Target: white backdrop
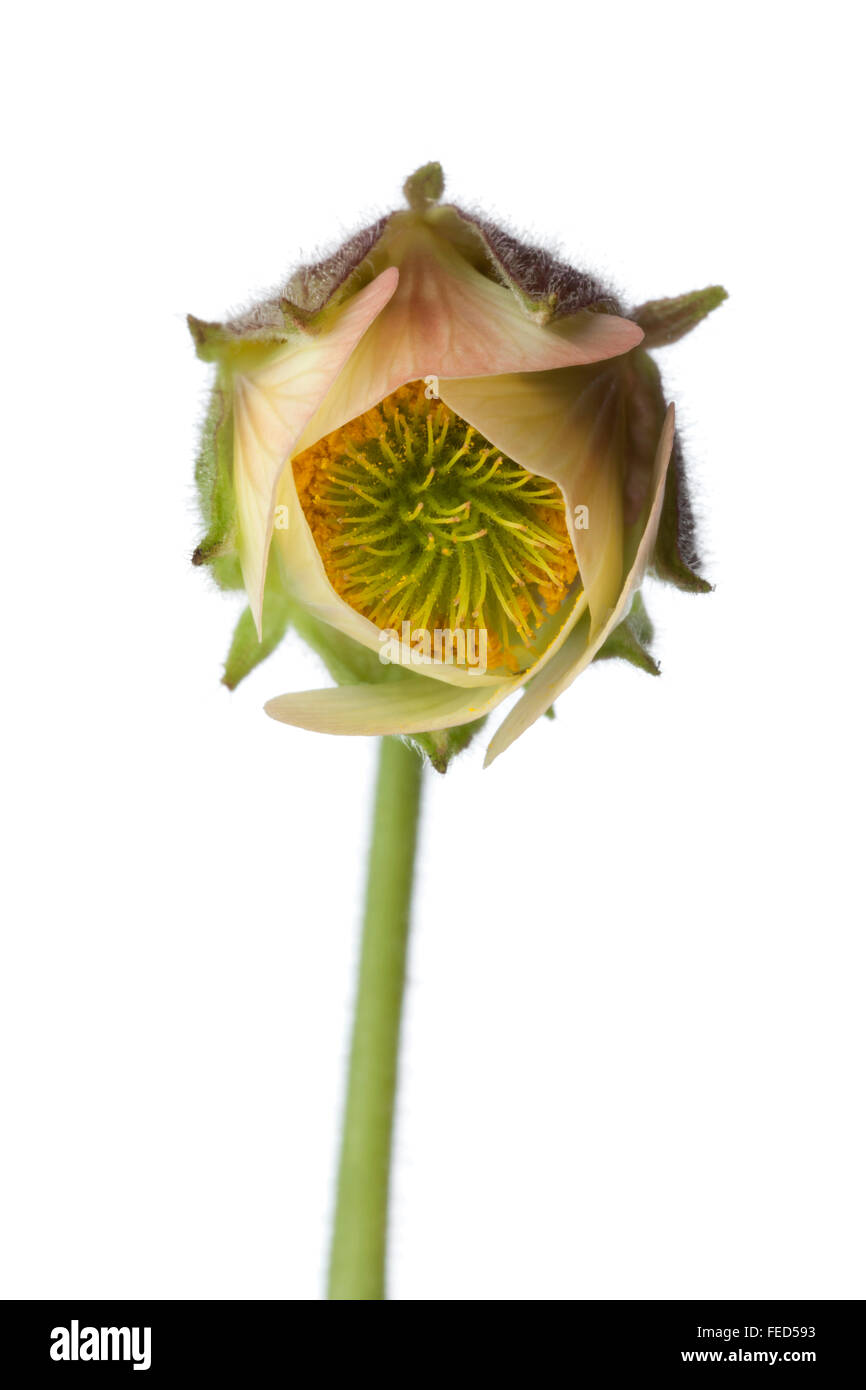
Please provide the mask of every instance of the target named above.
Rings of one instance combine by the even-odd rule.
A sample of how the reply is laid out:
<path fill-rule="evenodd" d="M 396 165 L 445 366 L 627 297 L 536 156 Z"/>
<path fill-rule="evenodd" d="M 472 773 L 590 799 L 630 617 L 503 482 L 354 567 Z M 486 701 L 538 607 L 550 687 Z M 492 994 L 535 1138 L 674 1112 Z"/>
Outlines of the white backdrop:
<path fill-rule="evenodd" d="M 688 442 L 714 595 L 699 599 L 652 587 L 662 680 L 610 661 L 593 669 L 491 770 L 481 774 L 481 743 L 444 779 L 429 775 L 412 950 L 396 1154 L 391 1293 L 398 1300 L 864 1297 L 861 569 L 863 564 L 862 233 L 855 220 L 854 9 L 844 4 L 559 6 L 538 0 L 524 14 L 458 4 L 334 8 L 155 2 L 146 6 L 32 4 L 9 21 L 5 59 L 4 454 L 6 904 L 2 972 L 2 1293 L 8 1297 L 319 1298 L 322 1289 L 375 747 L 291 730 L 260 713 L 269 695 L 324 683 L 316 659 L 292 639 L 232 697 L 218 683 L 237 606 L 188 565 L 198 535 L 191 476 L 208 370 L 195 359 L 183 315 L 218 318 L 398 199 L 403 176 L 429 158 L 443 161 L 449 191 L 612 279 L 630 303 L 723 282 L 732 298 L 691 337 L 659 355 Z"/>

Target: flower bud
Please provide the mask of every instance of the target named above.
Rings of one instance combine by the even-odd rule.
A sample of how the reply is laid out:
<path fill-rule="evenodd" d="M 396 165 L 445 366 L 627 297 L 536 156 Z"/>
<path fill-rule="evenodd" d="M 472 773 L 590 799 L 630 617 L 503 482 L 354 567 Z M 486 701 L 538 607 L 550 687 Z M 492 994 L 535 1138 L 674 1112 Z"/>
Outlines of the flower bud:
<path fill-rule="evenodd" d="M 453 204 L 442 204 L 442 168 L 433 162 L 417 170 L 403 185 L 408 206 L 362 230 L 327 259 L 297 271 L 276 295 L 224 324 L 189 321 L 198 352 L 216 371 L 197 472 L 206 532 L 194 555 L 225 587 L 245 587 L 249 601 L 232 643 L 224 679 L 232 687 L 294 627 L 320 653 L 337 687 L 277 697 L 265 707 L 274 718 L 303 727 L 342 734 L 401 734 L 415 740 L 440 770 L 509 694 L 523 692 L 490 743 L 488 762 L 531 725 L 596 657 L 621 656 L 648 671 L 658 670 L 646 647 L 651 632 L 639 591 L 647 570 L 686 589 L 702 590 L 682 458 L 657 367 L 646 350 L 680 338 L 725 297 L 719 288 L 648 304 L 629 315 L 601 282 Z"/>

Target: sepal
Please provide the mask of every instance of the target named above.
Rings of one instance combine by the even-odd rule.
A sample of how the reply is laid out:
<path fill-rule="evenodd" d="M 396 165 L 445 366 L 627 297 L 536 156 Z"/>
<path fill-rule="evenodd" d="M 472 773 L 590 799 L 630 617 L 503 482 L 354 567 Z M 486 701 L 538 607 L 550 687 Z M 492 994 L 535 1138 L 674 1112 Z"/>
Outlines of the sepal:
<path fill-rule="evenodd" d="M 235 552 L 236 510 L 232 479 L 233 417 L 231 388 L 219 377 L 213 388 L 202 431 L 202 437 L 195 473 L 201 511 L 206 528 L 206 533 L 191 557 L 195 566 L 208 565 L 221 588 L 243 587 Z"/>
<path fill-rule="evenodd" d="M 711 591 L 712 585 L 701 576 L 694 515 L 690 498 L 685 464 L 680 437 L 675 433 L 658 534 L 652 560 L 653 571 L 658 578 L 688 592 L 702 593 Z M 633 519 L 645 498 L 651 458 L 651 442 L 656 436 L 665 408 L 665 396 L 659 368 L 641 344 L 641 349 L 629 355 L 625 388 L 628 405 L 628 456 L 625 476 L 626 510 L 627 519 Z"/>
<path fill-rule="evenodd" d="M 430 732 L 404 736 L 404 741 L 422 753 L 429 761 L 434 770 L 442 774 L 446 773 L 452 759 L 464 751 L 486 723 L 487 715 L 476 721 L 447 729 Z"/>
<path fill-rule="evenodd" d="M 688 592 L 699 593 L 712 592 L 713 585 L 698 573 L 699 559 L 695 536 L 695 521 L 687 483 L 685 464 L 678 432 L 674 441 L 658 535 L 653 556 L 653 569 L 656 577 Z"/>
<path fill-rule="evenodd" d="M 486 275 L 510 288 L 526 312 L 539 323 L 544 324 L 573 315 L 585 309 L 606 313 L 621 314 L 622 310 L 619 300 L 612 290 L 591 274 L 568 265 L 546 248 L 524 242 L 496 224 L 456 205 L 449 205 L 443 212 L 449 212 L 463 224 L 464 234 L 469 233 L 482 253 Z"/>
<path fill-rule="evenodd" d="M 422 212 L 434 205 L 441 199 L 444 189 L 444 174 L 440 162 L 434 161 L 419 167 L 404 182 L 403 193 L 412 211 Z"/>
<path fill-rule="evenodd" d="M 268 584 L 263 616 L 261 641 L 259 638 L 251 609 L 247 606 L 237 624 L 226 660 L 222 682 L 230 690 L 234 690 L 245 677 L 274 651 L 285 635 L 292 621 L 293 605 L 288 595 L 277 584 Z"/>
<path fill-rule="evenodd" d="M 192 315 L 187 316 L 188 327 L 194 342 L 197 355 L 203 361 L 245 365 L 262 355 L 262 349 L 268 350 L 285 343 L 298 330 L 299 322 L 295 314 L 287 311 L 289 307 L 283 300 L 265 302 L 241 317 L 222 323 L 201 320 Z"/>
<path fill-rule="evenodd" d="M 597 654 L 595 660 L 617 658 L 627 660 L 631 664 L 651 675 L 660 675 L 660 668 L 648 649 L 653 636 L 653 628 L 640 593 L 636 593 L 628 617 L 615 628 Z"/>
<path fill-rule="evenodd" d="M 676 297 L 649 301 L 637 308 L 631 316 L 645 332 L 644 348 L 657 348 L 677 341 L 688 333 L 710 313 L 729 297 L 723 286 L 711 286 L 704 289 Z"/>
<path fill-rule="evenodd" d="M 392 217 L 386 215 L 350 236 L 337 250 L 320 261 L 301 266 L 289 279 L 279 299 L 282 312 L 295 322 L 304 325 L 325 308 L 340 301 L 369 282 L 377 272 L 370 260 Z"/>
<path fill-rule="evenodd" d="M 249 369 L 267 358 L 270 352 L 293 339 L 315 332 L 327 320 L 326 309 L 335 309 L 349 295 L 364 287 L 377 273 L 369 259 L 391 219 L 387 216 L 351 235 L 335 252 L 320 261 L 299 267 L 279 291 L 258 303 L 244 313 L 224 322 L 205 321 L 188 314 L 187 321 L 197 354 L 204 361 L 222 363 L 241 370 Z"/>

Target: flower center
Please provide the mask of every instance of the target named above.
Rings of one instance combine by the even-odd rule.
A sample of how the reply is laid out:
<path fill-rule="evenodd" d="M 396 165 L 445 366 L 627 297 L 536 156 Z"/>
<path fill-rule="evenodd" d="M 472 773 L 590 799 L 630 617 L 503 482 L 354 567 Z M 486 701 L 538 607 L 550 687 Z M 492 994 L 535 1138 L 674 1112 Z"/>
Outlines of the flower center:
<path fill-rule="evenodd" d="M 318 442 L 292 461 L 297 492 L 332 586 L 345 601 L 379 627 L 395 629 L 407 620 L 413 630 L 487 629 L 489 666 L 503 665 L 517 671 L 532 659 L 531 644 L 539 628 L 561 603 L 577 575 L 577 563 L 567 531 L 562 494 L 556 485 L 528 472 L 501 453 L 438 399 L 427 400 L 422 382 L 400 388 L 374 408 Z"/>

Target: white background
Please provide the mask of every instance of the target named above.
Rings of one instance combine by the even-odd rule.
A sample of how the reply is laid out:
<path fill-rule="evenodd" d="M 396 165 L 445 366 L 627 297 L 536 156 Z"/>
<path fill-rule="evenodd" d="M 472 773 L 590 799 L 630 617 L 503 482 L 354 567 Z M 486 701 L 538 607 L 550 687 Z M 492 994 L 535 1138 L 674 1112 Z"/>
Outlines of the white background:
<path fill-rule="evenodd" d="M 19 5 L 6 28 L 3 294 L 6 902 L 2 978 L 2 1293 L 9 1297 L 321 1297 L 375 746 L 295 732 L 260 713 L 269 695 L 324 683 L 317 661 L 292 639 L 232 697 L 218 683 L 238 604 L 188 565 L 198 536 L 191 471 L 208 377 L 187 339 L 184 313 L 219 318 L 399 199 L 403 176 L 431 157 L 443 161 L 451 197 L 483 208 L 613 280 L 630 303 L 723 281 L 732 298 L 690 338 L 659 355 L 691 455 L 712 596 L 650 590 L 664 677 L 656 682 L 617 662 L 595 666 L 492 770 L 481 774 L 481 743 L 445 778 L 428 777 L 396 1149 L 390 1294 L 400 1300 L 863 1297 L 862 568 L 864 514 L 862 225 L 858 228 L 854 6 L 775 4 L 476 7 L 464 4 L 297 7 L 252 3 Z"/>

